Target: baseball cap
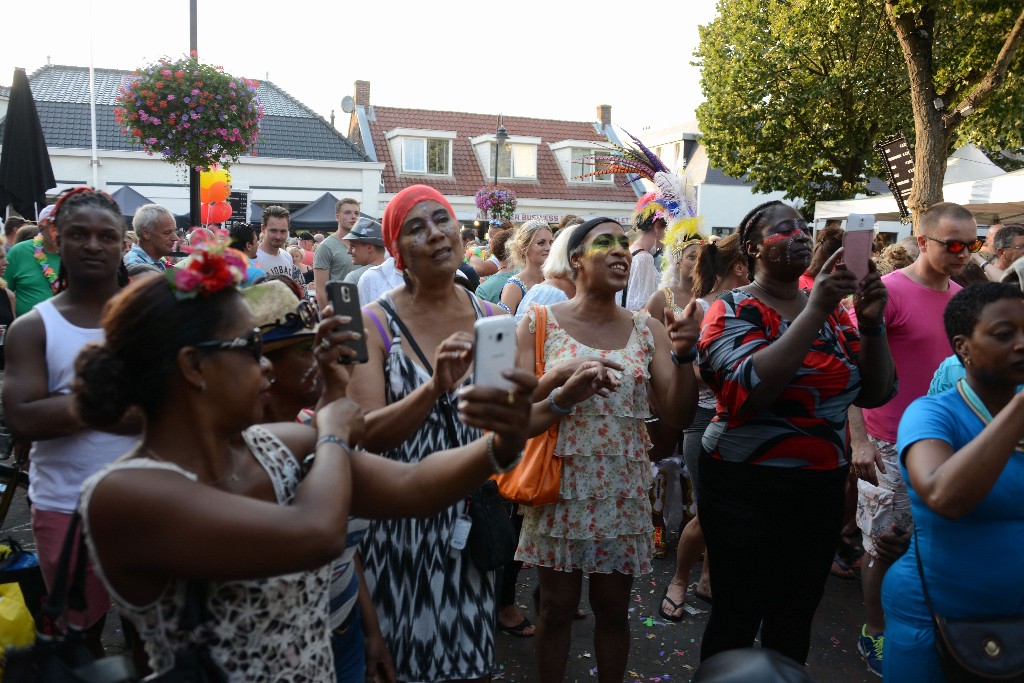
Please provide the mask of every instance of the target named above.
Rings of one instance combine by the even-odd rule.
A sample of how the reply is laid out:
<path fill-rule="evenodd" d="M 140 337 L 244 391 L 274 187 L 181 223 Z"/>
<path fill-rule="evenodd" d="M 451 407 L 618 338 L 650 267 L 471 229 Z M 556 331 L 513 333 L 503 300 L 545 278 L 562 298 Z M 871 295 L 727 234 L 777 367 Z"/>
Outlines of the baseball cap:
<path fill-rule="evenodd" d="M 313 241 L 314 239 L 313 233 L 308 232 L 302 232 L 298 234 L 298 239 L 301 241 Z"/>
<path fill-rule="evenodd" d="M 41 226 L 52 219 L 52 215 L 55 209 L 55 205 L 51 205 L 44 206 L 39 212 L 38 217 L 36 223 Z"/>
<path fill-rule="evenodd" d="M 356 224 L 344 238 L 347 241 L 367 243 L 383 247 L 384 245 L 381 224 L 375 220 L 363 217 Z"/>

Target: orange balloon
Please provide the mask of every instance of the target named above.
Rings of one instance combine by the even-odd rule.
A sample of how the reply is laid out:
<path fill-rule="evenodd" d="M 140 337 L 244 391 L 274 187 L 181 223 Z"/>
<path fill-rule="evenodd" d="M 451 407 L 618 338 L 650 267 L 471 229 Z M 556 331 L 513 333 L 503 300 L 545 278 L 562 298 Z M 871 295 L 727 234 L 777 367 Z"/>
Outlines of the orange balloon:
<path fill-rule="evenodd" d="M 201 204 L 207 204 L 211 202 L 210 195 L 210 187 L 200 187 L 200 196 Z"/>
<path fill-rule="evenodd" d="M 226 182 L 218 181 L 212 184 L 207 190 L 208 199 L 205 200 L 210 203 L 225 202 L 230 194 L 230 187 Z"/>
<path fill-rule="evenodd" d="M 230 204 L 225 202 L 218 202 L 218 203 L 211 205 L 210 218 L 210 223 L 222 223 L 230 219 L 232 214 L 232 210 Z"/>

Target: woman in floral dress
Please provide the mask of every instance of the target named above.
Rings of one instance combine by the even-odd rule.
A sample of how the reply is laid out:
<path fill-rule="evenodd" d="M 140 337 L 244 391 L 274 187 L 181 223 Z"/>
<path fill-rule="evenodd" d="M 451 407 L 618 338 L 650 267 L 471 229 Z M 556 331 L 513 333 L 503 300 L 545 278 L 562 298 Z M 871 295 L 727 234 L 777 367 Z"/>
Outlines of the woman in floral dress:
<path fill-rule="evenodd" d="M 590 577 L 590 601 L 595 617 L 594 643 L 599 683 L 623 680 L 629 648 L 628 602 L 634 576 L 651 572 L 651 507 L 647 492 L 650 485 L 649 451 L 651 444 L 643 420 L 652 414 L 647 388 L 649 382 L 660 413 L 680 428 L 691 420 L 696 406 L 696 381 L 691 365 L 697 333 L 696 304 L 688 305 L 680 317 L 667 313 L 667 328 L 644 312 L 633 313 L 617 305 L 616 296 L 627 284 L 631 259 L 623 229 L 611 219 L 597 218 L 580 225 L 567 248 L 577 289 L 574 299 L 548 307 L 544 349 L 547 371 L 537 389 L 530 433 L 539 433 L 560 419 L 555 455 L 563 460 L 559 499 L 553 504 L 524 509 L 524 525 L 516 558 L 537 566 L 542 591 L 536 647 L 541 683 L 563 680 L 569 648 L 570 626 L 579 600 L 584 574 Z M 520 368 L 533 368 L 536 319 L 532 309 L 518 327 Z"/>

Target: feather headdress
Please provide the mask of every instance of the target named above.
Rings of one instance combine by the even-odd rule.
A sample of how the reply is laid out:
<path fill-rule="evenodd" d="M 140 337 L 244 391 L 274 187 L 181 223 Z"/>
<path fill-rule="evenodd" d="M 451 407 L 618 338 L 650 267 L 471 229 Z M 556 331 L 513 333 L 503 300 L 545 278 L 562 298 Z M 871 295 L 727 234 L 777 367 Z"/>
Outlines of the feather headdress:
<path fill-rule="evenodd" d="M 628 147 L 613 143 L 608 154 L 586 157 L 595 165 L 595 171 L 579 176 L 580 178 L 617 173 L 627 175 L 625 186 L 643 178 L 654 185 L 655 189 L 642 196 L 637 202 L 633 215 L 633 225 L 641 225 L 647 221 L 663 218 L 666 222 L 669 230 L 679 237 L 701 238 L 699 232 L 700 222 L 697 216 L 695 201 L 678 175 L 665 166 L 658 156 L 633 135 L 626 131 L 633 144 Z"/>

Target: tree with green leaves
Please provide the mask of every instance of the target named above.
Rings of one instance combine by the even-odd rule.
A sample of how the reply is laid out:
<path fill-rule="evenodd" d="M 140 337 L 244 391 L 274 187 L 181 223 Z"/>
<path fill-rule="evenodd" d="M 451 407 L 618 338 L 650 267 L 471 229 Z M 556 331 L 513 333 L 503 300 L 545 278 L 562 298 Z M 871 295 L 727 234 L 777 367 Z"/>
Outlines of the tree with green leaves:
<path fill-rule="evenodd" d="M 883 172 L 872 145 L 877 139 L 903 131 L 916 152 L 915 187 L 909 205 L 914 211 L 940 200 L 946 158 L 954 146 L 971 141 L 987 150 L 1019 150 L 1024 148 L 1024 94 L 1018 50 L 1024 8 L 1019 0 L 950 0 L 930 2 L 900 0 L 719 0 L 719 17 L 701 29 L 701 43 L 695 55 L 702 70 L 702 87 L 707 101 L 696 110 L 711 163 L 733 176 L 747 175 L 759 191 L 782 191 L 807 200 L 848 198 L 864 191 L 868 177 Z"/>
<path fill-rule="evenodd" d="M 915 128 L 915 178 L 907 206 L 916 214 L 943 199 L 942 186 L 948 151 L 953 144 L 972 141 L 984 148 L 998 150 L 1021 150 L 1024 146 L 1024 80 L 1020 72 L 1024 67 L 1021 44 L 1024 39 L 1024 3 L 1019 0 L 947 0 L 923 2 L 916 0 L 884 0 L 885 10 L 902 50 L 906 64 Z"/>
<path fill-rule="evenodd" d="M 900 129 L 911 119 L 909 92 L 898 44 L 891 34 L 883 6 L 861 0 L 719 0 L 717 19 L 700 29 L 701 44 L 696 52 L 705 100 L 696 111 L 711 163 L 729 175 L 750 178 L 757 191 L 785 191 L 787 197 L 808 200 L 849 198 L 865 191 L 869 176 L 883 172 L 872 146 L 875 139 Z"/>

